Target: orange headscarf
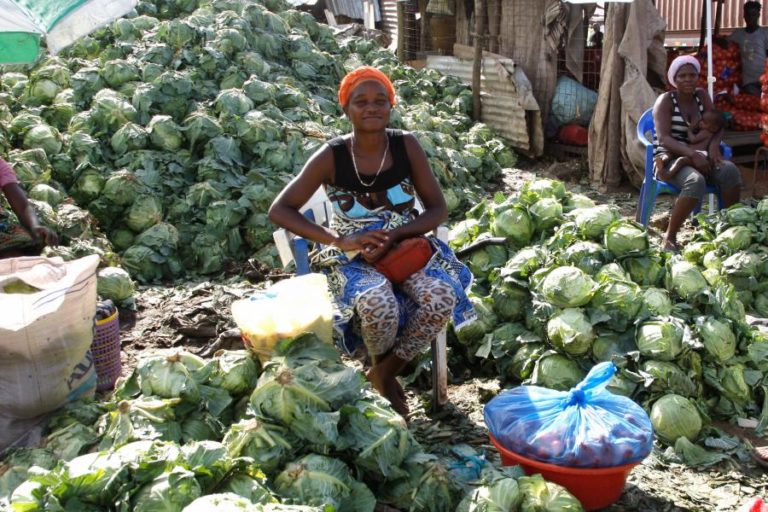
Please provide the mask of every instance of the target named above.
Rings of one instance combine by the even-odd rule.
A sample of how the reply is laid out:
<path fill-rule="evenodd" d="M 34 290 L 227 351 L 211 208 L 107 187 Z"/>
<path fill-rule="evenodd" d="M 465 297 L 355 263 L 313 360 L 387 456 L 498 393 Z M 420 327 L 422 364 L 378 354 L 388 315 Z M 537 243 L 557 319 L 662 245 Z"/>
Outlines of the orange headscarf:
<path fill-rule="evenodd" d="M 383 85 L 387 93 L 391 105 L 395 107 L 395 91 L 392 83 L 388 77 L 382 72 L 376 68 L 369 66 L 362 66 L 350 72 L 343 78 L 339 87 L 338 96 L 340 104 L 344 107 L 348 104 L 351 93 L 357 85 L 365 81 L 376 81 Z"/>

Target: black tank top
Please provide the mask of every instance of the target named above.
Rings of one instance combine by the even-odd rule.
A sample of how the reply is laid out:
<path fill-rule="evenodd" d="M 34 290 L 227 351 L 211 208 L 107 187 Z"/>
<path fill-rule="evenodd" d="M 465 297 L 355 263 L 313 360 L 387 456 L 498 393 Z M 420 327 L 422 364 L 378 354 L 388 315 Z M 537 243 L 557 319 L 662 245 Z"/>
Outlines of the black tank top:
<path fill-rule="evenodd" d="M 389 168 L 382 170 L 373 184 L 369 187 L 362 184 L 356 175 L 351 154 L 343 137 L 335 138 L 328 142 L 334 154 L 334 183 L 325 186 L 325 190 L 336 211 L 352 218 L 367 217 L 373 212 L 381 208 L 394 211 L 402 214 L 413 209 L 415 202 L 415 192 L 411 179 L 411 164 L 407 154 L 403 132 L 399 130 L 386 129 L 386 133 L 389 140 L 389 148 L 394 162 Z M 364 176 L 362 179 L 370 181 L 372 176 Z"/>
<path fill-rule="evenodd" d="M 340 137 L 335 138 L 328 142 L 333 151 L 335 167 L 334 187 L 354 192 L 377 192 L 386 190 L 396 185 L 411 175 L 411 167 L 405 146 L 402 130 L 387 129 L 386 133 L 389 140 L 389 146 L 393 159 L 393 164 L 389 168 L 382 170 L 373 185 L 369 187 L 362 184 L 356 175 L 351 154 L 344 138 Z M 372 176 L 362 175 L 364 180 L 370 181 Z"/>

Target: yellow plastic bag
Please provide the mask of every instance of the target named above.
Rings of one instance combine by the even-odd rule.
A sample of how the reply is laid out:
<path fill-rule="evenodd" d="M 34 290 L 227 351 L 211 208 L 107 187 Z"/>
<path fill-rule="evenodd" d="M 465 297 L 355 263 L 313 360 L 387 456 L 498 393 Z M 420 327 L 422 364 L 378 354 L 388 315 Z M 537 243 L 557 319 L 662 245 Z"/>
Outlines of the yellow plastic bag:
<path fill-rule="evenodd" d="M 323 274 L 313 273 L 281 281 L 267 289 L 246 299 L 236 301 L 232 303 L 232 314 L 248 348 L 261 357 L 266 358 L 270 356 L 274 346 L 278 341 L 296 336 L 305 332 L 312 332 L 325 342 L 332 343 L 333 305 L 328 289 L 327 277 Z"/>

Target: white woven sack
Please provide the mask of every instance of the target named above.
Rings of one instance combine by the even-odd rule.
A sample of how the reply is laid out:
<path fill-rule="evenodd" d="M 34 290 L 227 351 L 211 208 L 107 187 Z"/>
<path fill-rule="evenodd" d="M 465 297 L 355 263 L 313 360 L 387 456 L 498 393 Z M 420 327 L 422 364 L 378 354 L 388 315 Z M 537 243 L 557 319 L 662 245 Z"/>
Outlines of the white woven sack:
<path fill-rule="evenodd" d="M 22 438 L 30 428 L 40 423 L 46 414 L 85 394 L 92 393 L 96 383 L 96 377 L 89 350 L 93 339 L 94 316 L 96 308 L 96 271 L 99 261 L 99 255 L 92 255 L 66 263 L 60 258 L 29 257 L 0 259 L 0 363 L 0 451 Z M 5 286 L 16 281 L 21 281 L 40 290 L 33 293 L 4 293 Z"/>

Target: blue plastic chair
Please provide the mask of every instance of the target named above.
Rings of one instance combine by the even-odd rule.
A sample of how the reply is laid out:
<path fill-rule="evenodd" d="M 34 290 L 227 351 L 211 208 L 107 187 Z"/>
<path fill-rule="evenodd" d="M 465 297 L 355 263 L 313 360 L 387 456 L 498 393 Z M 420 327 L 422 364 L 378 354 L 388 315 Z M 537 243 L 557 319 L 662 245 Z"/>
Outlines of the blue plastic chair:
<path fill-rule="evenodd" d="M 287 267 L 290 263 L 294 262 L 297 276 L 311 273 L 309 257 L 312 242 L 291 233 L 284 229 L 278 229 L 272 234 L 283 266 Z M 432 342 L 431 350 L 433 391 L 432 410 L 437 412 L 448 402 L 447 385 L 448 376 L 447 361 L 447 328 L 444 328 Z M 325 226 L 329 226 L 333 215 L 333 208 L 324 191 L 321 187 L 300 210 L 309 219 Z M 437 238 L 447 243 L 448 239 L 448 230 L 446 226 L 439 226 L 434 233 Z M 423 211 L 421 203 L 417 201 L 416 210 Z M 340 346 L 342 350 L 346 351 L 346 347 Z"/>
<path fill-rule="evenodd" d="M 680 189 L 671 184 L 656 178 L 654 174 L 653 149 L 653 139 L 655 135 L 655 130 L 652 109 L 648 109 L 640 118 L 637 128 L 637 137 L 645 147 L 645 161 L 644 178 L 640 192 L 636 216 L 636 221 L 647 227 L 652 212 L 658 195 L 666 193 L 676 195 L 680 193 Z M 707 185 L 705 194 L 711 194 L 717 197 L 718 203 L 718 210 L 722 208 L 722 199 L 719 189 L 713 185 Z M 727 145 L 721 142 L 721 151 L 725 159 L 731 159 L 733 150 Z M 692 213 L 697 214 L 701 209 L 701 203 L 699 203 Z M 710 212 L 714 205 L 710 202 Z"/>

